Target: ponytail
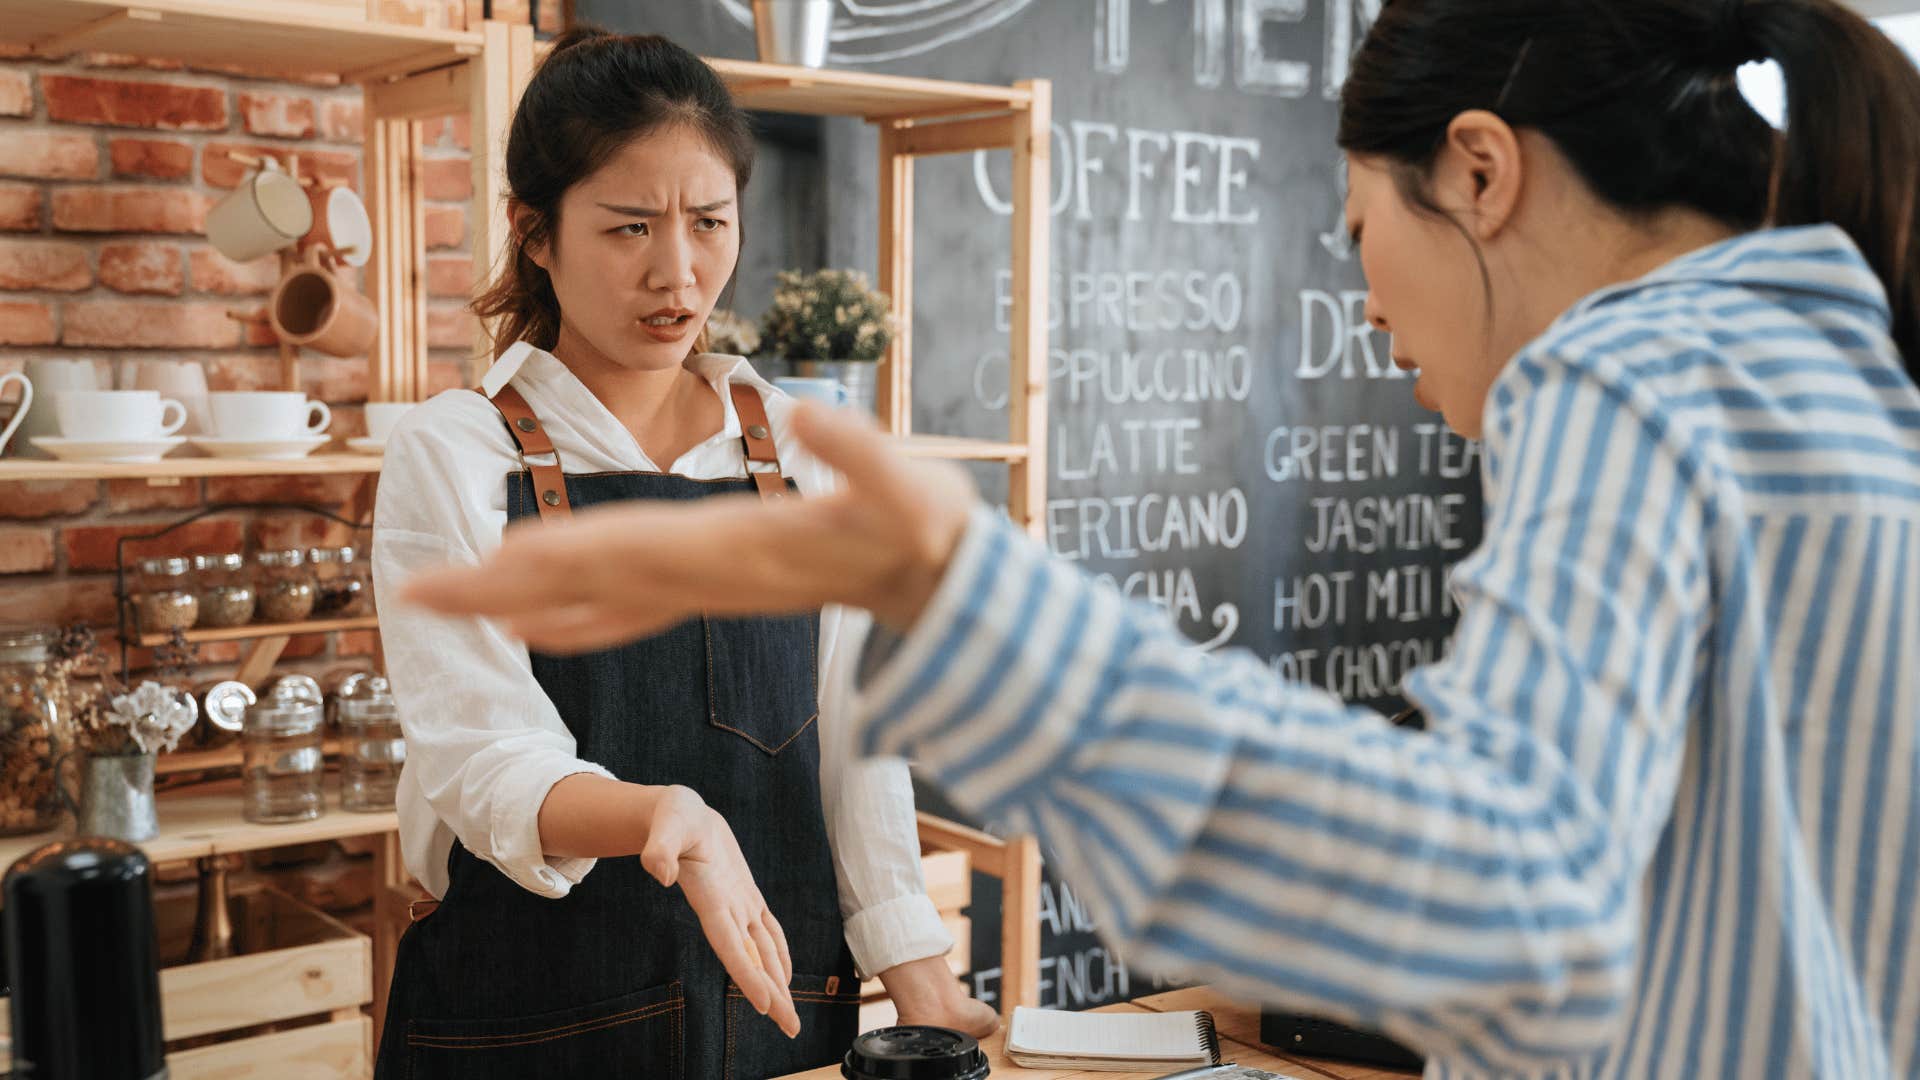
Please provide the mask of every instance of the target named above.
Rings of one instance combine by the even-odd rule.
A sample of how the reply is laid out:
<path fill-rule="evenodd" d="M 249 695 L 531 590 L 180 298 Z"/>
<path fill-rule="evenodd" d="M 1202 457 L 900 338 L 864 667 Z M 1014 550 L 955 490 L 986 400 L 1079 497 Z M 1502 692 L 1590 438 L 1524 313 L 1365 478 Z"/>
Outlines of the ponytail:
<path fill-rule="evenodd" d="M 1786 84 L 1787 126 L 1776 169 L 1768 218 L 1777 226 L 1831 223 L 1848 232 L 1888 290 L 1893 317 L 1893 336 L 1910 373 L 1920 372 L 1920 271 L 1914 262 L 1920 250 L 1920 221 L 1916 217 L 1916 201 L 1920 199 L 1920 73 L 1903 51 L 1867 20 L 1832 0 L 1746 0 L 1741 9 L 1744 26 L 1761 52 L 1779 64 Z"/>

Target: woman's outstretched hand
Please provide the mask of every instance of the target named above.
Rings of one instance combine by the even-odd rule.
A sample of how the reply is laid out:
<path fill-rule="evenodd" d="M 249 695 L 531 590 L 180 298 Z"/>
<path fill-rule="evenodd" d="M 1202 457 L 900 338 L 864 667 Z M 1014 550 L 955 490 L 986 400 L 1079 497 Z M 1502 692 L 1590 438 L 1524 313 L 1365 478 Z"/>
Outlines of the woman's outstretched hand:
<path fill-rule="evenodd" d="M 494 618 L 538 650 L 558 653 L 588 651 L 651 635 L 703 612 L 716 615 L 796 613 L 836 603 L 865 608 L 896 629 L 910 627 L 934 593 L 966 525 L 976 494 L 965 472 L 948 464 L 909 460 L 869 421 L 857 414 L 802 403 L 795 413 L 795 432 L 811 452 L 845 478 L 845 489 L 827 497 L 763 501 L 756 496 L 714 498 L 688 503 L 645 502 L 579 511 L 570 522 L 518 524 L 508 529 L 500 549 L 479 565 L 421 573 L 403 587 L 402 599 L 440 612 Z"/>
<path fill-rule="evenodd" d="M 645 870 L 666 887 L 679 886 L 702 926 L 703 933 L 737 986 L 755 1009 L 771 1018 L 790 1039 L 799 1033 L 800 1023 L 791 997 L 792 963 L 784 930 L 769 909 L 727 822 L 691 789 L 675 786 L 663 789 L 652 810 L 647 842 L 640 859 Z"/>

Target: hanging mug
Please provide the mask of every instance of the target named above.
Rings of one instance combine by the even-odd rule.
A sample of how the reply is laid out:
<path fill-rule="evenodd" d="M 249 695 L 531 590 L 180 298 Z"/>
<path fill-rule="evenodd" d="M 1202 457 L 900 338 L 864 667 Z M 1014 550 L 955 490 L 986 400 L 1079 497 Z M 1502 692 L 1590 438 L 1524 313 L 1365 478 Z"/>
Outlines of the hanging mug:
<path fill-rule="evenodd" d="M 365 355 L 372 347 L 378 334 L 378 318 L 374 303 L 331 269 L 331 257 L 317 247 L 309 249 L 302 261 L 289 268 L 273 292 L 268 307 L 269 320 L 282 343 L 310 347 L 340 358 Z"/>
<path fill-rule="evenodd" d="M 367 264 L 371 256 L 373 241 L 373 229 L 365 204 L 357 193 L 345 186 L 316 187 L 312 195 L 314 225 L 303 241 L 307 245 L 315 245 L 329 249 L 347 266 L 360 267 Z"/>
<path fill-rule="evenodd" d="M 313 207 L 301 183 L 283 170 L 276 159 L 269 158 L 208 213 L 206 228 L 208 239 L 221 254 L 236 262 L 246 262 L 286 248 L 300 240 L 313 226 Z"/>
<path fill-rule="evenodd" d="M 26 419 L 33 401 L 33 385 L 26 375 L 18 372 L 11 372 L 0 376 L 0 391 L 4 391 L 5 387 L 11 382 L 18 382 L 21 388 L 21 395 L 19 405 L 9 420 L 0 431 L 0 454 L 4 454 L 10 440 Z"/>

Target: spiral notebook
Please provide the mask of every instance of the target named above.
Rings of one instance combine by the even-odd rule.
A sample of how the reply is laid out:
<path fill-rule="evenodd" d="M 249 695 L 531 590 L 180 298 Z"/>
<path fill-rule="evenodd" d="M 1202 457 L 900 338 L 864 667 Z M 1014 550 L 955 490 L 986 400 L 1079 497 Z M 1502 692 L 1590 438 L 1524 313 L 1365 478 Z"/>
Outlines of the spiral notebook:
<path fill-rule="evenodd" d="M 1016 1064 L 1029 1068 L 1127 1072 L 1132 1071 L 1173 1070 L 1219 1063 L 1218 1039 L 1211 1013 L 1193 1011 L 1145 1014 L 1127 1013 L 1083 1013 L 1018 1007 L 1006 1042 L 1007 1054 Z"/>

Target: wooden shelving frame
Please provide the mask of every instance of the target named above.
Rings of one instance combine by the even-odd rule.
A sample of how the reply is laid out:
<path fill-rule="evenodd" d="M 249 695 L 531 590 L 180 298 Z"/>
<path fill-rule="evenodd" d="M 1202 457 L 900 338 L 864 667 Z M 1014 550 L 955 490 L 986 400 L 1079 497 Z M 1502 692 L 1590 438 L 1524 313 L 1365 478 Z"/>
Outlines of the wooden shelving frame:
<path fill-rule="evenodd" d="M 1045 79 L 995 86 L 719 59 L 710 61 L 747 109 L 861 117 L 880 129 L 880 288 L 889 294 L 903 331 L 881 366 L 878 414 L 912 456 L 1005 463 L 1010 470 L 1009 513 L 1032 533 L 1040 530 L 1045 501 L 1051 91 Z M 538 57 L 530 26 L 487 21 L 467 30 L 422 29 L 324 13 L 320 5 L 243 0 L 0 0 L 0 41 L 52 59 L 85 49 L 174 60 L 196 67 L 332 74 L 363 87 L 366 106 L 364 195 L 374 222 L 376 245 L 367 280 L 382 326 L 372 357 L 372 401 L 418 401 L 428 391 L 423 122 L 452 114 L 468 114 L 473 134 L 472 249 L 476 268 L 496 266 L 508 244 L 503 165 L 509 119 Z M 1013 294 L 1008 440 L 1004 442 L 913 433 L 911 429 L 913 163 L 922 156 L 1006 149 L 1013 156 Z M 160 798 L 161 837 L 142 846 L 155 861 L 172 861 L 360 835 L 376 834 L 372 1039 L 377 1041 L 398 934 L 405 924 L 409 897 L 393 815 L 330 813 L 302 826 L 255 826 L 240 820 L 237 785 L 171 791 Z M 158 487 L 214 476 L 378 475 L 380 457 L 331 453 L 290 462 L 189 458 L 134 465 L 0 460 L 0 480 L 140 479 Z M 240 677 L 264 678 L 291 634 L 363 628 L 373 620 L 239 628 L 254 643 Z M 233 761 L 231 748 L 182 754 L 178 764 L 215 769 Z M 343 512 L 356 521 L 370 508 L 372 484 L 363 481 Z M 50 836 L 0 842 L 0 860 L 11 860 Z M 484 327 L 474 341 L 476 355 L 487 354 Z M 1037 963 L 1037 936 L 1020 950 Z M 233 640 L 207 631 L 188 640 Z"/>

